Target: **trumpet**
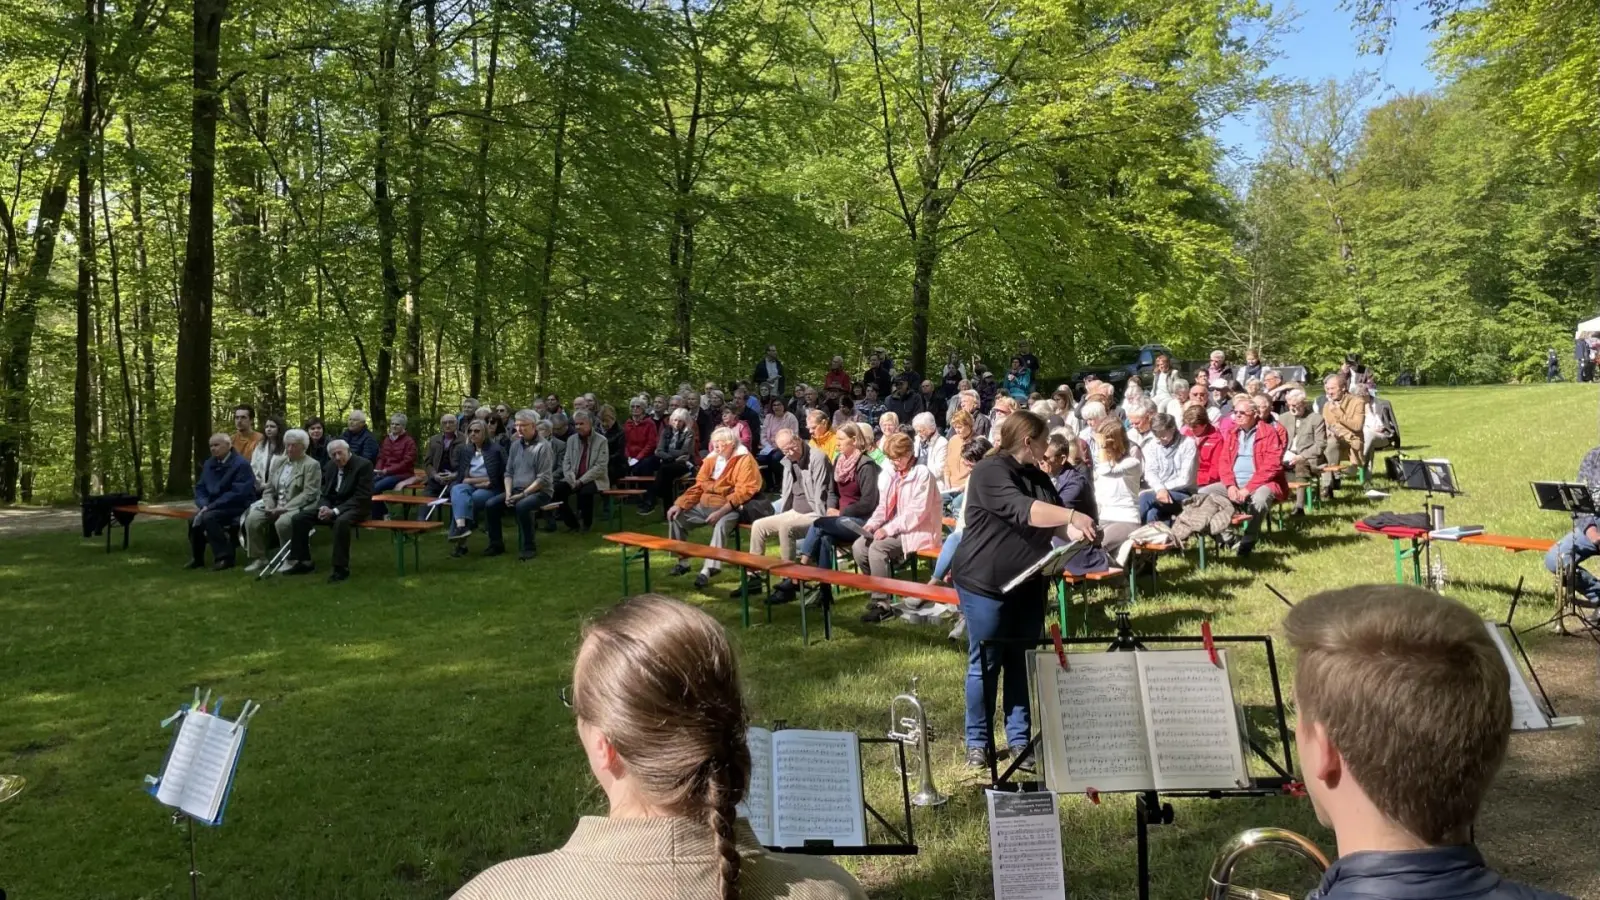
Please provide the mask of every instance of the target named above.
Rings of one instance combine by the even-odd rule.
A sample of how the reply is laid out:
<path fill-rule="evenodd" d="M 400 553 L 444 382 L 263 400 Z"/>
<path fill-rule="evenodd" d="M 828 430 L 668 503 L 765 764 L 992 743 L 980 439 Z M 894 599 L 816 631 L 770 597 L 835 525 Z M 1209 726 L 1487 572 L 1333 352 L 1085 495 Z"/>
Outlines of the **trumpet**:
<path fill-rule="evenodd" d="M 891 730 L 886 734 L 889 739 L 912 745 L 914 750 L 920 747 L 920 781 L 919 788 L 910 801 L 919 807 L 936 806 L 945 803 L 949 798 L 936 789 L 931 771 L 930 733 L 924 707 L 918 696 L 918 677 L 912 677 L 909 693 L 898 694 L 891 702 L 890 709 Z M 898 707 L 903 704 L 910 707 L 912 716 L 898 716 Z"/>
<path fill-rule="evenodd" d="M 1243 857 L 1258 849 L 1271 848 L 1287 850 L 1311 862 L 1320 873 L 1326 871 L 1330 862 L 1317 845 L 1302 835 L 1282 828 L 1266 827 L 1246 830 L 1226 843 L 1214 861 L 1208 876 L 1205 896 L 1207 900 L 1295 900 L 1290 895 L 1268 890 L 1238 887 L 1232 883 L 1233 870 Z"/>

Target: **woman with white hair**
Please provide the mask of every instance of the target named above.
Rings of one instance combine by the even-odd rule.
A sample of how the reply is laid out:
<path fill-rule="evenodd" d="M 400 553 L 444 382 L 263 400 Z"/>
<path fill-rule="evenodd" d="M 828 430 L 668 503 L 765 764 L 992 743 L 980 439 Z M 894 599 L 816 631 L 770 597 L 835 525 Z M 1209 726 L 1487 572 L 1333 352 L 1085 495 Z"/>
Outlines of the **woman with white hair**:
<path fill-rule="evenodd" d="M 308 453 L 310 441 L 307 431 L 292 428 L 283 435 L 283 454 L 273 458 L 266 479 L 262 498 L 248 509 L 245 519 L 248 555 L 253 559 L 244 571 L 255 572 L 262 568 L 268 555 L 270 539 L 268 525 L 273 526 L 280 545 L 289 542 L 292 535 L 294 514 L 304 511 L 314 511 L 321 496 L 321 466 Z M 300 560 L 286 560 L 285 568 L 291 567 Z"/>
<path fill-rule="evenodd" d="M 697 457 L 697 445 L 691 425 L 695 416 L 685 407 L 680 405 L 673 407 L 666 426 L 661 431 L 655 452 L 658 463 L 653 491 L 640 505 L 639 512 L 644 515 L 653 512 L 656 502 L 667 504 L 672 503 L 674 482 L 680 477 L 692 471 Z"/>
<path fill-rule="evenodd" d="M 701 525 L 713 525 L 712 547 L 723 547 L 738 524 L 740 507 L 760 492 L 762 478 L 754 457 L 732 429 L 720 426 L 709 435 L 711 450 L 700 467 L 695 481 L 667 511 L 670 538 L 685 541 L 689 530 Z M 706 559 L 695 581 L 695 588 L 704 588 L 721 567 L 720 561 Z M 687 558 L 681 556 L 669 575 L 680 576 L 691 570 Z"/>
<path fill-rule="evenodd" d="M 947 490 L 944 480 L 948 443 L 947 439 L 939 434 L 937 422 L 933 414 L 925 411 L 913 417 L 912 425 L 914 433 L 913 452 L 915 463 L 926 467 L 933 476 L 938 491 L 942 494 Z"/>

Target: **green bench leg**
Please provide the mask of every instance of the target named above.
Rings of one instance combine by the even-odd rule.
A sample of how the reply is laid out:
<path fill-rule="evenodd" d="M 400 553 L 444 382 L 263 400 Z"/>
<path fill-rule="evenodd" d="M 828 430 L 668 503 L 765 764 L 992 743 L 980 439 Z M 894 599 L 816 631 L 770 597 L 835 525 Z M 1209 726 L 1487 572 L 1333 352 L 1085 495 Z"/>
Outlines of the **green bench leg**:
<path fill-rule="evenodd" d="M 403 533 L 398 531 L 392 531 L 392 535 L 396 553 L 397 575 L 403 577 L 405 573 L 405 539 Z"/>
<path fill-rule="evenodd" d="M 622 574 L 622 596 L 625 597 L 629 596 L 629 575 L 630 553 L 629 548 L 625 545 L 618 544 L 621 552 Z"/>
<path fill-rule="evenodd" d="M 1141 554 L 1135 553 L 1130 555 L 1128 569 L 1126 573 L 1128 582 L 1129 598 L 1130 605 L 1137 603 L 1138 599 L 1137 574 L 1139 558 Z"/>
<path fill-rule="evenodd" d="M 806 603 L 806 599 L 801 593 L 797 591 L 796 600 L 800 607 L 800 612 L 803 646 L 809 646 L 809 638 Z M 768 614 L 770 621 L 771 610 L 771 606 L 768 604 Z M 772 576 L 769 574 L 769 581 Z"/>
<path fill-rule="evenodd" d="M 1198 552 L 1198 569 L 1202 572 L 1206 571 L 1207 565 L 1207 556 L 1206 547 L 1207 543 L 1205 534 L 1199 535 Z"/>
<path fill-rule="evenodd" d="M 748 591 L 748 571 L 742 568 L 740 570 L 740 595 L 742 606 L 742 621 L 743 627 L 750 628 L 749 594 Z"/>

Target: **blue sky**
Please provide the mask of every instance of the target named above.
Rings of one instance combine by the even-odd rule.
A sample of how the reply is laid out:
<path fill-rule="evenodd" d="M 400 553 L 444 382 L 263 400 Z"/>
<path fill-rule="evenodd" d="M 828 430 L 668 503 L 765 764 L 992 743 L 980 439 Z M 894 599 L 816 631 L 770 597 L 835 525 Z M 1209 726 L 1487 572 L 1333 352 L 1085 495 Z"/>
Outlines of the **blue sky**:
<path fill-rule="evenodd" d="M 1331 78 L 1346 78 L 1361 69 L 1377 73 L 1384 90 L 1373 99 L 1380 104 L 1397 94 L 1434 88 L 1438 80 L 1426 66 L 1432 34 L 1427 29 L 1427 16 L 1415 10 L 1413 0 L 1396 0 L 1393 7 L 1397 17 L 1386 53 L 1382 56 L 1360 54 L 1351 14 L 1339 8 L 1338 0 L 1293 0 L 1291 8 L 1297 15 L 1288 32 L 1280 35 L 1276 43 L 1277 57 L 1267 71 L 1279 77 L 1315 82 Z M 1247 164 L 1258 155 L 1262 145 L 1258 133 L 1260 109 L 1252 109 L 1221 122 L 1216 129 L 1234 164 Z"/>

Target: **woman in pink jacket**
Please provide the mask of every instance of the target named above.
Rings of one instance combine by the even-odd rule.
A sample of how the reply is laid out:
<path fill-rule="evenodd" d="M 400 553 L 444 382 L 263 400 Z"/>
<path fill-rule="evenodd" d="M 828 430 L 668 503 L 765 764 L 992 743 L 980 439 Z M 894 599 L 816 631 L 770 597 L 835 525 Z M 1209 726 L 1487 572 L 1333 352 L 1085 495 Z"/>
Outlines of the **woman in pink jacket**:
<path fill-rule="evenodd" d="M 852 551 L 858 570 L 878 577 L 891 577 L 891 568 L 919 550 L 939 544 L 942 508 L 934 475 L 924 466 L 916 465 L 911 437 L 895 431 L 883 439 L 880 447 L 886 458 L 887 470 L 880 478 L 880 498 L 876 510 L 863 526 L 864 535 L 855 542 Z M 862 622 L 876 623 L 895 615 L 889 595 L 875 592 L 871 596 Z"/>

